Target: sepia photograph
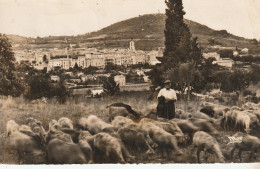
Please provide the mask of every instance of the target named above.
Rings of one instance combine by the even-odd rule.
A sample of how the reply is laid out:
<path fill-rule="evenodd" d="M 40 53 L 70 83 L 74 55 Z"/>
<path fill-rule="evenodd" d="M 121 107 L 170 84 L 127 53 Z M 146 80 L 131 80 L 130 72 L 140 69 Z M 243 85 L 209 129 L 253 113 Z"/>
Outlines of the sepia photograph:
<path fill-rule="evenodd" d="M 52 167 L 72 167 L 63 164 L 81 164 L 80 167 L 95 168 L 97 164 L 103 164 L 107 168 L 125 167 L 148 168 L 167 168 L 178 167 L 183 169 L 192 167 L 201 168 L 260 168 L 260 0 L 51 0 L 0 0 L 0 166 L 17 168 L 21 166 Z"/>

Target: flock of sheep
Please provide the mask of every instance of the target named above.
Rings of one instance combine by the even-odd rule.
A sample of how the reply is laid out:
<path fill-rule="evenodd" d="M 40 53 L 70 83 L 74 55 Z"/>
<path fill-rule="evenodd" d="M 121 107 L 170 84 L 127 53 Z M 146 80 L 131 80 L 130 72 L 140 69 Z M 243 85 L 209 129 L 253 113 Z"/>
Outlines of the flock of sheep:
<path fill-rule="evenodd" d="M 225 162 L 227 157 L 232 160 L 235 150 L 238 149 L 238 154 L 241 162 L 242 158 L 241 155 L 243 151 L 251 151 L 250 156 L 250 160 L 257 157 L 257 151 L 260 147 L 260 139 L 254 135 L 260 132 L 258 127 L 260 127 L 260 104 L 247 103 L 240 107 L 228 107 L 221 105 L 210 103 L 205 103 L 201 105 L 200 111 L 196 112 L 190 108 L 187 113 L 179 109 L 176 110 L 176 118 L 169 120 L 156 117 L 154 109 L 147 109 L 146 112 L 139 112 L 135 110 L 130 106 L 122 103 L 116 103 L 107 107 L 109 110 L 109 122 L 106 122 L 94 115 L 80 118 L 78 121 L 73 123 L 69 118 L 62 117 L 58 120 L 50 120 L 48 131 L 45 130 L 41 122 L 33 118 L 28 118 L 25 124 L 19 125 L 13 120 L 8 121 L 6 127 L 6 133 L 4 157 L 8 159 L 8 154 L 16 155 L 19 164 L 69 164 L 102 163 L 135 163 L 137 156 L 145 157 L 149 159 L 149 156 L 158 151 L 163 158 L 166 151 L 168 161 L 177 157 L 187 158 L 189 154 L 183 152 L 182 148 L 186 146 L 192 145 L 192 151 L 196 150 L 197 162 L 201 162 L 200 151 L 204 152 L 203 160 L 207 160 L 206 153 L 214 155 L 214 162 Z M 236 130 L 234 138 L 242 138 L 242 142 L 236 142 L 229 144 L 228 154 L 221 149 L 216 138 L 220 134 L 217 127 L 221 127 L 226 130 Z M 4 159 L 4 164 L 8 162 Z"/>

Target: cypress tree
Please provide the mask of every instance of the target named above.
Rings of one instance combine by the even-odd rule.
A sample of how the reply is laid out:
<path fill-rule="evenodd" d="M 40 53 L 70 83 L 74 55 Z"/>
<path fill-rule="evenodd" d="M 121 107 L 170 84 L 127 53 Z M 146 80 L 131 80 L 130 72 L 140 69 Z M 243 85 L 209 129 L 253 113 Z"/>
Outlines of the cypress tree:
<path fill-rule="evenodd" d="M 164 69 L 169 69 L 173 65 L 177 65 L 180 63 L 186 62 L 188 59 L 190 47 L 190 44 L 191 34 L 188 27 L 187 26 L 184 22 L 184 17 L 185 13 L 183 9 L 183 7 L 182 0 L 166 0 L 165 2 L 167 6 L 166 13 L 166 18 L 164 34 L 165 34 L 165 48 L 163 56 L 160 61 L 161 61 L 164 67 Z"/>

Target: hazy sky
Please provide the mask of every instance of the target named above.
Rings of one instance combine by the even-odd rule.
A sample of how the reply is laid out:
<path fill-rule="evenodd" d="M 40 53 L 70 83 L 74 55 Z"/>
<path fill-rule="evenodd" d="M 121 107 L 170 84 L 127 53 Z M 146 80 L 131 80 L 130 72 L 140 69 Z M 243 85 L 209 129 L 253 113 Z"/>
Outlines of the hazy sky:
<path fill-rule="evenodd" d="M 54 35 L 76 35 L 98 30 L 119 21 L 130 18 L 135 17 L 139 15 L 153 13 L 165 13 L 165 5 L 164 0 L 0 0 L 0 33 L 15 34 L 32 37 Z M 249 38 L 255 38 L 260 39 L 260 0 L 183 0 L 184 8 L 186 12 L 185 18 L 204 24 L 214 29 L 226 29 L 233 34 Z"/>

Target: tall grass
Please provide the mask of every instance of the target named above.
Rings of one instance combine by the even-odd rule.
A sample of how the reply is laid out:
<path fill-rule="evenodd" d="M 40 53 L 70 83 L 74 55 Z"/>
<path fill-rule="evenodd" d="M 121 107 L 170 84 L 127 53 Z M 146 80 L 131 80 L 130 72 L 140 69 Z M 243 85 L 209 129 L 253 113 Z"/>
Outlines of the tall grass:
<path fill-rule="evenodd" d="M 48 123 L 53 119 L 57 120 L 61 117 L 68 117 L 75 123 L 82 117 L 86 117 L 91 114 L 97 115 L 97 116 L 106 121 L 107 121 L 109 116 L 107 106 L 113 103 L 120 102 L 130 105 L 135 109 L 142 111 L 147 108 L 155 108 L 157 104 L 156 98 L 152 100 L 148 99 L 150 93 L 141 93 L 135 92 L 137 93 L 126 93 L 117 95 L 112 97 L 96 98 L 89 98 L 82 96 L 74 99 L 70 99 L 64 104 L 60 104 L 53 99 L 48 101 L 48 103 L 46 104 L 40 102 L 34 103 L 27 101 L 21 97 L 17 98 L 7 97 L 1 97 L 0 102 L 1 107 L 0 116 L 0 133 L 3 133 L 5 130 L 6 122 L 11 119 L 15 120 L 19 124 L 25 124 L 29 117 L 33 117 L 41 121 L 44 127 L 44 128 L 48 129 Z M 191 101 L 190 105 L 194 110 L 198 110 L 200 103 L 197 101 Z M 185 103 L 182 101 L 177 101 L 176 106 L 177 108 L 184 109 Z"/>

